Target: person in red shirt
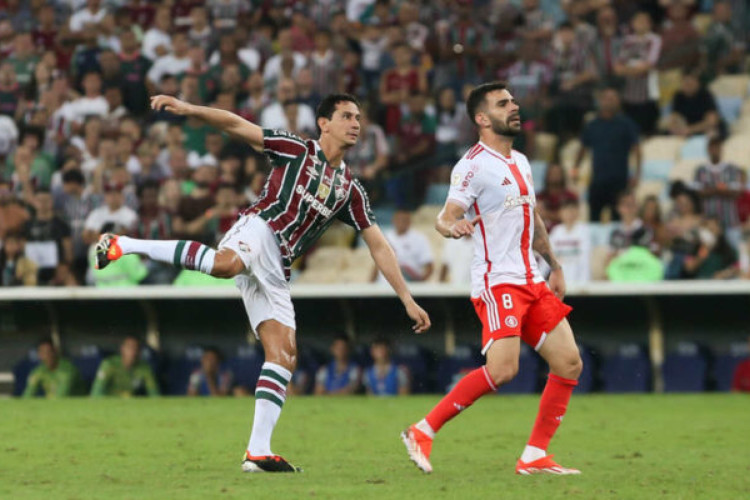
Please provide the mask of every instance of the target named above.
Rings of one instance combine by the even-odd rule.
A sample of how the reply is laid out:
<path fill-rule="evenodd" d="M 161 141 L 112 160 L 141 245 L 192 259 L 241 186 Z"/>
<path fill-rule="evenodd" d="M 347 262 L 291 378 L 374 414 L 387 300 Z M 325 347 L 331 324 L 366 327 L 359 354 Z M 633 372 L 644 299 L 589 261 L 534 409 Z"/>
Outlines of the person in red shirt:
<path fill-rule="evenodd" d="M 750 357 L 740 363 L 736 368 L 734 374 L 731 388 L 732 392 L 750 392 Z M 748 338 L 750 345 L 750 337 L 749 340 Z"/>
<path fill-rule="evenodd" d="M 399 43 L 392 50 L 396 66 L 383 73 L 380 83 L 380 99 L 386 110 L 385 121 L 385 132 L 390 135 L 397 133 L 401 119 L 400 104 L 407 101 L 409 95 L 418 91 L 424 94 L 427 90 L 426 76 L 412 62 L 412 49 L 404 43 Z"/>

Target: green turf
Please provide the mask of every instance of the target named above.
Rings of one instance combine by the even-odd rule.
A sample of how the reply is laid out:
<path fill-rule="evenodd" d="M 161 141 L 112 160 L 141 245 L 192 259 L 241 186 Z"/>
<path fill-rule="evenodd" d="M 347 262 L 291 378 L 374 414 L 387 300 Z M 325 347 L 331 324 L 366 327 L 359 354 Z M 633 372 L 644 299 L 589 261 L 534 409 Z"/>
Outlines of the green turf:
<path fill-rule="evenodd" d="M 253 403 L 250 399 L 69 400 L 65 401 L 0 401 L 0 498 L 90 499 L 142 498 L 171 499 L 404 498 L 712 498 L 748 498 L 750 491 L 750 399 L 741 395 L 643 396 L 577 396 L 551 448 L 562 464 L 582 468 L 582 477 L 522 477 L 514 475 L 513 468 L 533 422 L 538 397 L 487 397 L 445 427 L 438 437 L 433 452 L 434 474 L 425 476 L 408 461 L 398 435 L 400 429 L 426 412 L 438 398 L 416 397 L 400 399 L 296 397 L 287 402 L 274 441 L 274 450 L 306 470 L 298 475 L 257 475 L 240 473 L 240 461 L 249 433 Z"/>

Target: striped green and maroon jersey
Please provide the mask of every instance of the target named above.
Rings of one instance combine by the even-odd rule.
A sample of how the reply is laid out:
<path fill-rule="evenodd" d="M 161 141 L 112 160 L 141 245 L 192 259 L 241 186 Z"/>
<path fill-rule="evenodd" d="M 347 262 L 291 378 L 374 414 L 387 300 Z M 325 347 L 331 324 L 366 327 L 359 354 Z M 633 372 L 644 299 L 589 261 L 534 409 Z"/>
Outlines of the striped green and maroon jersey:
<path fill-rule="evenodd" d="M 243 214 L 256 214 L 267 222 L 279 241 L 284 264 L 288 270 L 294 260 L 309 248 L 336 219 L 340 220 L 360 231 L 373 225 L 375 221 L 365 190 L 358 181 L 352 178 L 350 170 L 343 163 L 338 167 L 331 167 L 318 142 L 314 140 L 306 140 L 283 130 L 264 129 L 264 152 L 270 159 L 273 168 L 259 200 L 246 210 Z"/>

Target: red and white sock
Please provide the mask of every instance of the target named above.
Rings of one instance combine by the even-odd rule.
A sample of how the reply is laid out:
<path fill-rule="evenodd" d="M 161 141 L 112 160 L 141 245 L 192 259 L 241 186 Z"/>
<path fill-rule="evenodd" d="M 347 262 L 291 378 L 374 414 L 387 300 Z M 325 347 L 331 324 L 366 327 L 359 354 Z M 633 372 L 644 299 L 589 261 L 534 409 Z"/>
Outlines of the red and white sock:
<path fill-rule="evenodd" d="M 460 380 L 456 385 L 432 410 L 424 419 L 434 433 L 438 432 L 443 425 L 454 417 L 459 413 L 470 406 L 478 399 L 482 396 L 497 389 L 493 383 L 485 366 L 482 366 L 469 373 Z"/>
<path fill-rule="evenodd" d="M 124 254 L 138 254 L 148 256 L 151 260 L 167 263 L 190 270 L 197 270 L 205 274 L 211 274 L 214 264 L 216 250 L 196 241 L 178 240 L 144 240 L 132 238 L 125 236 L 119 236 L 118 243 Z"/>
<path fill-rule="evenodd" d="M 539 411 L 527 445 L 521 457 L 522 461 L 526 463 L 536 460 L 545 456 L 550 442 L 565 415 L 570 398 L 574 389 L 577 384 L 577 380 L 563 378 L 550 373 L 540 400 Z"/>

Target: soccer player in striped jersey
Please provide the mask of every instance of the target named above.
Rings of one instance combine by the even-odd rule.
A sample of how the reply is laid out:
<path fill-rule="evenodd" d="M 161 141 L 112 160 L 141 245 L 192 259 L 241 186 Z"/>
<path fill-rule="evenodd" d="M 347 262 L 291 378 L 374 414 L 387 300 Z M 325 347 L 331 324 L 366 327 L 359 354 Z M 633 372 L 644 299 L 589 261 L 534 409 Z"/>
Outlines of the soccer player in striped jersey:
<path fill-rule="evenodd" d="M 443 425 L 481 397 L 511 380 L 517 374 L 522 340 L 537 351 L 549 364 L 550 372 L 541 400 L 538 415 L 528 442 L 516 465 L 517 474 L 579 474 L 579 470 L 561 467 L 547 453 L 548 444 L 561 422 L 582 368 L 579 352 L 566 316 L 572 310 L 562 302 L 565 291 L 565 280 L 560 266 L 553 254 L 544 224 L 537 211 L 530 166 L 526 157 L 512 148 L 513 138 L 522 131 L 518 105 L 502 81 L 477 86 L 467 98 L 467 113 L 478 129 L 480 141 L 466 153 L 454 168 L 447 200 L 437 219 L 436 228 L 445 238 L 472 237 L 475 249 L 472 264 L 472 301 L 483 326 L 482 353 L 486 358 L 486 364 L 467 374 L 422 420 L 408 428 L 401 436 L 410 457 L 421 470 L 428 473 L 433 470 L 429 459 L 435 435 Z M 549 286 L 545 283 L 532 252 L 537 251 L 550 266 Z"/>
<path fill-rule="evenodd" d="M 295 316 L 289 289 L 289 269 L 294 259 L 304 253 L 321 235 L 334 220 L 340 220 L 359 230 L 377 266 L 400 298 L 409 317 L 415 322 L 413 330 L 419 334 L 430 327 L 429 315 L 412 299 L 394 253 L 375 221 L 365 191 L 343 162 L 344 152 L 356 143 L 360 130 L 360 107 L 357 99 L 344 93 L 326 96 L 318 107 L 316 120 L 320 135 L 319 140 L 305 140 L 287 131 L 264 129 L 228 111 L 193 105 L 165 95 L 151 97 L 151 108 L 198 118 L 263 152 L 269 157 L 273 168 L 260 199 L 241 214 L 215 250 L 198 242 L 181 240 L 165 241 L 143 240 L 109 234 L 102 235 L 97 247 L 97 266 L 101 268 L 125 254 L 136 254 L 222 278 L 234 278 L 239 289 L 252 327 L 263 346 L 266 359 L 257 382 L 254 421 L 242 468 L 249 472 L 293 472 L 299 470 L 271 451 L 271 436 L 285 402 L 287 386 L 296 367 Z"/>

